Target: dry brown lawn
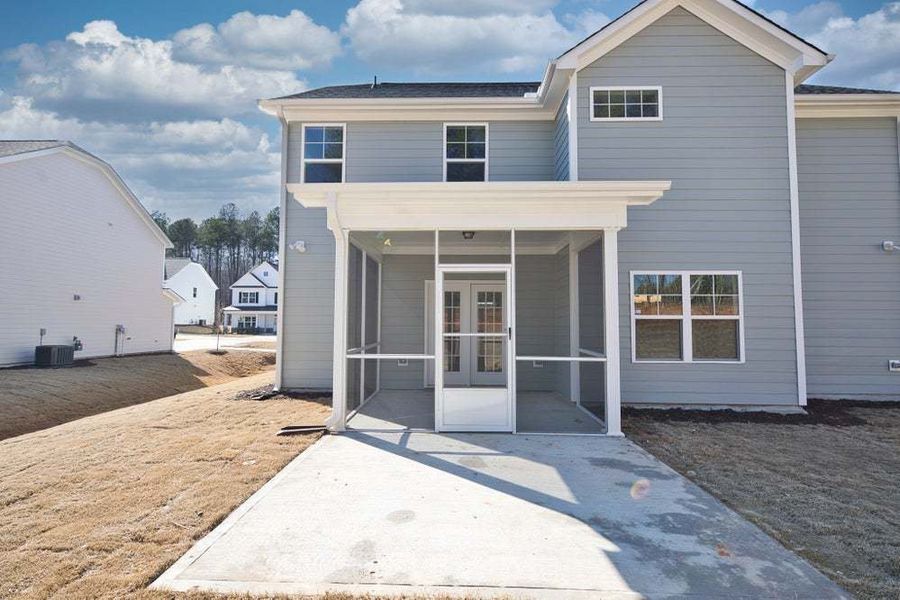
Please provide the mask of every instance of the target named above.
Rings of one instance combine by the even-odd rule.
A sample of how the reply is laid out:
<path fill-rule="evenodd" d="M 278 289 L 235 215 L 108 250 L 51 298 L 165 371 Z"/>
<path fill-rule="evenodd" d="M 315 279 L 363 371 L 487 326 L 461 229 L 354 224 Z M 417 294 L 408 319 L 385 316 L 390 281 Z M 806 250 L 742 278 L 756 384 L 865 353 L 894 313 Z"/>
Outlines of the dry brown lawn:
<path fill-rule="evenodd" d="M 844 588 L 863 598 L 900 598 L 900 406 L 896 403 L 880 405 L 831 402 L 812 402 L 809 416 L 755 416 L 724 412 L 627 410 L 624 419 L 626 434 L 681 473 L 690 478 L 791 549 L 799 553 Z"/>
<path fill-rule="evenodd" d="M 279 398 L 260 402 L 233 399 L 237 392 L 270 383 L 272 374 L 261 374 L 238 381 L 124 408 L 0 442 L 0 588 L 0 597 L 53 598 L 164 598 L 172 595 L 147 591 L 145 587 L 202 536 L 302 450 L 319 438 L 316 434 L 278 438 L 275 434 L 284 424 L 321 424 L 330 411 L 325 403 Z"/>
<path fill-rule="evenodd" d="M 180 354 L 158 354 L 79 361 L 73 368 L 57 369 L 17 368 L 0 370 L 0 439 L 35 431 L 91 415 L 229 381 L 273 369 L 275 357 L 267 353 L 238 351 L 217 355 L 202 350 Z"/>

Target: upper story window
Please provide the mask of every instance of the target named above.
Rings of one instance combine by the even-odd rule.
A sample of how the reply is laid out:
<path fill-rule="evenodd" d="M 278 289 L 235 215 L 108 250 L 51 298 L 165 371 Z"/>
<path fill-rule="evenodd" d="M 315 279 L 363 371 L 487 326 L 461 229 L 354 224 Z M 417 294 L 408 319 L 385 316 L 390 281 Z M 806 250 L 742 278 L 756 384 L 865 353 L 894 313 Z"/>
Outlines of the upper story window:
<path fill-rule="evenodd" d="M 488 177 L 488 124 L 449 123 L 444 125 L 444 181 L 487 181 Z"/>
<path fill-rule="evenodd" d="M 635 362 L 744 362 L 742 285 L 740 272 L 632 272 L 632 355 Z"/>
<path fill-rule="evenodd" d="M 344 178 L 345 134 L 344 125 L 336 125 L 324 124 L 322 125 L 303 125 L 303 134 L 302 182 L 307 183 L 335 183 L 342 182 Z"/>
<path fill-rule="evenodd" d="M 193 287 L 192 290 L 192 292 L 193 298 L 197 298 L 198 294 L 198 290 L 197 287 Z"/>
<path fill-rule="evenodd" d="M 239 304 L 254 304 L 258 303 L 259 293 L 257 292 L 239 292 Z"/>
<path fill-rule="evenodd" d="M 590 87 L 591 101 L 591 121 L 655 121 L 662 120 L 662 87 Z"/>

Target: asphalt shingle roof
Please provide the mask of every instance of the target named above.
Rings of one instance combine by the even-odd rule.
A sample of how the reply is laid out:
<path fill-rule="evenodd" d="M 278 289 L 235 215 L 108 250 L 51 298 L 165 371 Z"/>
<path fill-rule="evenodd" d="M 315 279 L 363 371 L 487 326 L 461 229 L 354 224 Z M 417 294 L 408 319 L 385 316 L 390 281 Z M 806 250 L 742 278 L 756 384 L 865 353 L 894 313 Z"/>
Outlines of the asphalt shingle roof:
<path fill-rule="evenodd" d="M 825 86 L 804 84 L 797 87 L 794 91 L 798 94 L 807 95 L 851 94 L 900 94 L 898 91 L 891 91 L 860 88 L 854 88 L 835 86 Z"/>
<path fill-rule="evenodd" d="M 192 260 L 188 258 L 173 258 L 165 260 L 165 271 L 164 278 L 169 279 L 171 278 L 187 266 L 192 263 Z"/>
<path fill-rule="evenodd" d="M 63 146 L 73 146 L 71 143 L 63 140 L 0 140 L 0 157 L 10 156 L 20 154 L 53 148 Z"/>
<path fill-rule="evenodd" d="M 275 99 L 334 99 L 338 98 L 361 99 L 420 98 L 469 97 L 521 97 L 528 93 L 536 92 L 541 82 L 466 82 L 450 83 L 420 82 L 400 83 L 380 82 L 375 85 L 371 83 L 362 84 L 327 86 Z"/>

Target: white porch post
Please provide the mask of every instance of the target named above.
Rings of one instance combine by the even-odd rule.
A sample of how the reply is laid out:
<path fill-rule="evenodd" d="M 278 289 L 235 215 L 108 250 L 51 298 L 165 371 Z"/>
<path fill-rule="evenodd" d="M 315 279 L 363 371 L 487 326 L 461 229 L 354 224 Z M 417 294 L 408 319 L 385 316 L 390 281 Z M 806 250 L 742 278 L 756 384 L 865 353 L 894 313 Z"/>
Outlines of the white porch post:
<path fill-rule="evenodd" d="M 619 282 L 618 273 L 617 228 L 606 228 L 603 233 L 604 315 L 604 348 L 606 356 L 605 399 L 605 418 L 608 436 L 622 436 L 621 425 L 620 353 L 619 324 Z"/>
<path fill-rule="evenodd" d="M 347 297 L 348 277 L 349 236 L 347 232 L 341 228 L 337 213 L 337 203 L 335 198 L 331 198 L 327 210 L 328 214 L 327 223 L 335 239 L 334 317 L 333 359 L 332 414 L 325 424 L 330 431 L 344 431 L 346 426 L 346 381 L 347 321 L 348 301 Z"/>

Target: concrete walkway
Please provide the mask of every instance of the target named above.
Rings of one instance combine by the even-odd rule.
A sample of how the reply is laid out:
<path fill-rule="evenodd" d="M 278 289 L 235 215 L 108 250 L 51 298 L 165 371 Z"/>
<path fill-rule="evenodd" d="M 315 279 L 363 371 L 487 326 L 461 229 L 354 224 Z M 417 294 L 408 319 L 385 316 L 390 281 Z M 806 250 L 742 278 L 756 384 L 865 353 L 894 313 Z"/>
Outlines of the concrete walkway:
<path fill-rule="evenodd" d="M 603 437 L 358 432 L 326 437 L 297 458 L 161 576 L 153 586 L 178 590 L 200 589 L 257 593 L 321 593 L 327 591 L 380 594 L 436 594 L 528 598 L 840 598 L 849 597 L 816 570 L 630 441 Z"/>
<path fill-rule="evenodd" d="M 200 350 L 214 350 L 217 346 L 217 336 L 213 334 L 199 334 L 179 333 L 172 344 L 174 352 L 179 353 Z M 237 349 L 267 352 L 274 352 L 274 349 L 249 348 L 240 348 L 246 344 L 264 342 L 276 343 L 277 335 L 223 335 L 219 336 L 219 349 Z"/>

